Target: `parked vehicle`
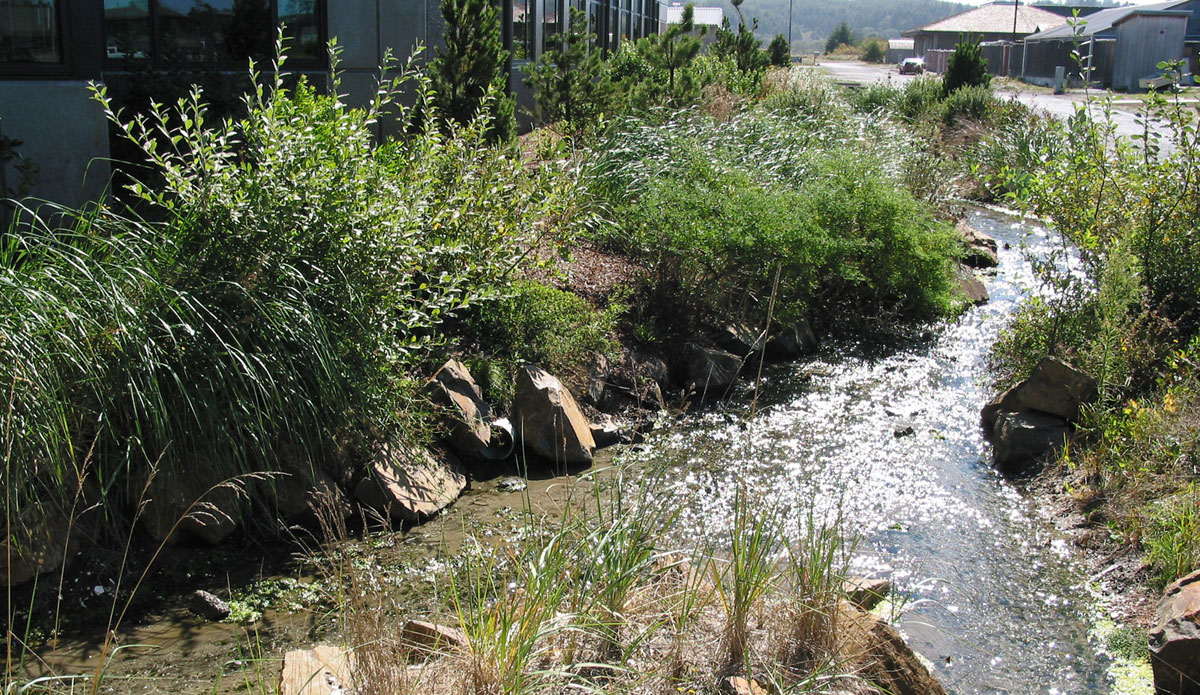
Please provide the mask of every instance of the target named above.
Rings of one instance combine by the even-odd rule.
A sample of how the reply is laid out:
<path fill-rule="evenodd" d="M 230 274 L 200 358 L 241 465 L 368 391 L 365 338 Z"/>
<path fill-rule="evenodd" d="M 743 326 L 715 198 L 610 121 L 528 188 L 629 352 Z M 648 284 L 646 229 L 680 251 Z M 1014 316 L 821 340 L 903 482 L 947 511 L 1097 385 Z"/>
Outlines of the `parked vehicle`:
<path fill-rule="evenodd" d="M 913 57 L 903 59 L 899 65 L 899 74 L 922 74 L 925 70 L 923 59 Z"/>

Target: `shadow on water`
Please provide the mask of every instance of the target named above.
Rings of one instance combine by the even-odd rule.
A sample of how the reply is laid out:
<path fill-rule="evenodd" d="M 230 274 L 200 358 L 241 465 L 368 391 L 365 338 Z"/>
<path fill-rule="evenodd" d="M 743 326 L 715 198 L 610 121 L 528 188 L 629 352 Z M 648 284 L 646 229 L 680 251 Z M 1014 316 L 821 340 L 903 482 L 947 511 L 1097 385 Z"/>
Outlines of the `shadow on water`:
<path fill-rule="evenodd" d="M 827 346 L 819 356 L 765 372 L 757 412 L 752 416 L 749 401 L 728 403 L 654 434 L 644 451 L 633 455 L 653 469 L 662 466 L 690 533 L 719 538 L 728 530 L 732 500 L 738 487 L 800 519 L 814 508 L 818 519 L 840 518 L 846 529 L 860 537 L 855 570 L 864 575 L 889 577 L 908 600 L 900 626 L 912 645 L 935 664 L 937 677 L 958 694 L 1108 693 L 1104 660 L 1088 642 L 1087 599 L 1065 544 L 1013 484 L 1000 478 L 989 466 L 990 451 L 979 427 L 979 410 L 991 393 L 986 378 L 986 354 L 1021 299 L 1035 288 L 1025 251 L 1045 256 L 1051 244 L 1044 232 L 996 212 L 972 211 L 969 223 L 1000 241 L 1000 267 L 985 281 L 992 301 L 887 351 L 859 346 Z"/>

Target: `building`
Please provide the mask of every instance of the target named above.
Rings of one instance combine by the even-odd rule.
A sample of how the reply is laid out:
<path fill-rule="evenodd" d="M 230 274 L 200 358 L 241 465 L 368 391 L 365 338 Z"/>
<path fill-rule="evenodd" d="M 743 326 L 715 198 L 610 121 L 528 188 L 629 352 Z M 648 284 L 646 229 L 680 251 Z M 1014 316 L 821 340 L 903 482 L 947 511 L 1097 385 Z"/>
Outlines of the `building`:
<path fill-rule="evenodd" d="M 915 57 L 915 41 L 912 39 L 888 39 L 885 62 L 889 64 L 897 64 L 906 58 Z"/>
<path fill-rule="evenodd" d="M 1022 79 L 1038 84 L 1053 84 L 1057 68 L 1061 67 L 1071 84 L 1082 84 L 1084 72 L 1089 83 L 1100 87 L 1131 91 L 1138 90 L 1140 78 L 1158 75 L 1157 63 L 1185 58 L 1189 64 L 1184 71 L 1194 73 L 1198 66 L 1197 56 L 1200 45 L 1200 0 L 1173 0 L 1168 2 L 1106 9 L 1081 18 L 1077 26 L 1066 25 L 1028 37 L 1025 43 Z M 1081 60 L 1074 59 L 1073 52 L 1077 52 Z"/>
<path fill-rule="evenodd" d="M 418 45 L 437 46 L 443 31 L 439 0 L 0 0 L 0 136 L 21 141 L 18 153 L 36 164 L 40 175 L 31 195 L 74 206 L 102 195 L 111 173 L 107 162 L 114 153 L 100 105 L 91 99 L 88 81 L 104 82 L 111 92 L 155 96 L 159 89 L 200 80 L 212 99 L 235 99 L 250 56 L 269 57 L 279 25 L 290 43 L 288 70 L 308 74 L 324 86 L 330 66 L 323 46 L 334 37 L 343 50 L 339 67 L 348 104 L 365 104 L 374 94 L 379 64 L 387 51 L 403 59 Z M 522 66 L 553 46 L 552 36 L 566 29 L 570 7 L 581 10 L 602 49 L 614 50 L 623 42 L 658 32 L 666 19 L 665 5 L 655 0 L 497 0 L 502 3 L 504 37 L 510 49 L 510 84 L 524 105 L 532 105 L 522 81 Z M 0 167 L 0 189 L 13 189 L 13 162 Z"/>
<path fill-rule="evenodd" d="M 1068 19 L 1058 14 L 1010 0 L 999 0 L 902 33 L 902 35 L 914 39 L 915 56 L 923 57 L 932 50 L 953 50 L 959 40 L 968 37 L 981 42 L 1016 41 L 1034 33 L 1065 25 Z"/>

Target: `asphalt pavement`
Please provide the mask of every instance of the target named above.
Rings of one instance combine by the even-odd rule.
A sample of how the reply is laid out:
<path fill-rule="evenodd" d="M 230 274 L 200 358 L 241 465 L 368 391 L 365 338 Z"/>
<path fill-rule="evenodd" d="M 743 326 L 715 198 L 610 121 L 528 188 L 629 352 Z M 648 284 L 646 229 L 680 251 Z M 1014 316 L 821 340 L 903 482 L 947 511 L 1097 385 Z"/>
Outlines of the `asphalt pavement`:
<path fill-rule="evenodd" d="M 816 67 L 830 75 L 837 83 L 848 85 L 888 84 L 901 87 L 909 81 L 921 77 L 914 75 L 900 75 L 895 65 L 872 64 L 856 61 L 821 61 Z M 1072 90 L 1060 95 L 1032 89 L 1025 91 L 998 90 L 999 94 L 1012 97 L 1032 108 L 1057 118 L 1065 119 L 1075 114 L 1079 106 L 1086 105 L 1093 116 L 1099 116 L 1102 107 L 1095 102 L 1095 97 L 1102 96 L 1103 92 L 1092 91 L 1093 103 L 1088 103 L 1088 95 L 1082 90 Z M 1114 108 L 1112 114 L 1117 133 L 1124 136 L 1140 135 L 1144 130 L 1135 110 L 1126 108 Z M 1127 107 L 1136 103 L 1116 95 L 1116 105 Z M 1159 123 L 1155 127 L 1165 133 L 1163 124 Z"/>

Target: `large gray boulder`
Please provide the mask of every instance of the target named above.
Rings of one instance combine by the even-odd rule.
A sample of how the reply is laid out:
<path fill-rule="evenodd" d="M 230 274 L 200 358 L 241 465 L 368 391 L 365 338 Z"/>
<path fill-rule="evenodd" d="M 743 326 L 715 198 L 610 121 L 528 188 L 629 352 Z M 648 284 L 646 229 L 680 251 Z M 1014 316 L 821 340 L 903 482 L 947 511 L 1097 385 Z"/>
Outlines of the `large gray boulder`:
<path fill-rule="evenodd" d="M 1097 383 L 1092 377 L 1062 360 L 1052 357 L 1046 357 L 1041 360 L 1028 378 L 1002 394 L 984 407 L 981 413 L 985 429 L 992 430 L 997 414 L 1003 412 L 1036 411 L 1055 416 L 1069 422 L 1077 421 L 1081 406 L 1094 402 L 1098 396 Z"/>
<path fill-rule="evenodd" d="M 423 387 L 431 400 L 438 408 L 443 422 L 449 430 L 448 444 L 458 455 L 468 459 L 480 458 L 490 445 L 491 435 L 490 427 L 491 413 L 490 408 L 483 398 L 481 390 L 464 364 L 456 360 L 448 360 Z"/>
<path fill-rule="evenodd" d="M 218 544 L 234 533 L 240 525 L 246 500 L 245 486 L 256 481 L 234 478 L 222 478 L 208 462 L 198 461 L 185 472 L 180 465 L 161 468 L 148 483 L 139 522 L 156 542 L 176 542 L 183 534 L 212 545 Z"/>
<path fill-rule="evenodd" d="M 596 446 L 588 423 L 571 394 L 556 377 L 533 365 L 524 365 L 519 369 L 516 380 L 512 419 L 514 434 L 528 450 L 554 462 L 571 465 L 586 465 L 591 463 Z"/>
<path fill-rule="evenodd" d="M 734 321 L 724 325 L 718 334 L 717 342 L 727 351 L 741 357 L 745 357 L 755 354 L 760 354 L 763 350 L 766 342 L 763 332 L 751 325 L 741 322 Z"/>
<path fill-rule="evenodd" d="M 989 294 L 984 284 L 969 267 L 959 264 L 956 269 L 956 279 L 960 293 L 970 303 L 977 306 L 985 304 L 989 301 Z"/>
<path fill-rule="evenodd" d="M 457 462 L 447 455 L 440 459 L 426 449 L 408 450 L 388 445 L 382 449 L 372 462 L 367 475 L 359 482 L 354 492 L 358 500 L 397 521 L 416 522 L 429 517 L 453 503 L 466 487 L 466 478 Z"/>
<path fill-rule="evenodd" d="M 1158 606 L 1153 627 L 1150 633 L 1150 652 L 1156 695 L 1200 695 L 1200 570 L 1176 581 L 1167 587 Z"/>
<path fill-rule="evenodd" d="M 994 465 L 1003 470 L 1015 471 L 1028 464 L 1039 460 L 1060 449 L 1069 435 L 1069 427 L 1065 421 L 1054 416 L 1033 412 L 1002 412 L 995 418 L 991 436 L 994 449 Z"/>
<path fill-rule="evenodd" d="M 742 358 L 732 353 L 696 345 L 689 345 L 686 366 L 686 386 L 688 390 L 712 396 L 720 396 L 735 382 L 743 363 Z"/>
<path fill-rule="evenodd" d="M 27 503 L 13 522 L 15 527 L 10 534 L 0 540 L 0 586 L 16 586 L 29 581 L 40 575 L 60 570 L 66 558 L 73 554 L 78 544 L 68 537 L 68 526 L 66 515 L 42 509 L 33 503 Z"/>
<path fill-rule="evenodd" d="M 768 356 L 775 359 L 792 359 L 815 352 L 819 346 L 819 342 L 810 324 L 806 319 L 795 324 L 784 327 L 768 341 L 766 348 Z"/>
<path fill-rule="evenodd" d="M 998 265 L 997 243 L 995 239 L 969 226 L 966 222 L 961 222 L 957 228 L 962 240 L 964 252 L 962 259 L 963 263 L 974 268 L 992 268 Z"/>

